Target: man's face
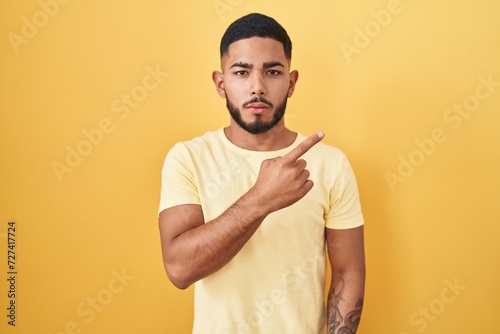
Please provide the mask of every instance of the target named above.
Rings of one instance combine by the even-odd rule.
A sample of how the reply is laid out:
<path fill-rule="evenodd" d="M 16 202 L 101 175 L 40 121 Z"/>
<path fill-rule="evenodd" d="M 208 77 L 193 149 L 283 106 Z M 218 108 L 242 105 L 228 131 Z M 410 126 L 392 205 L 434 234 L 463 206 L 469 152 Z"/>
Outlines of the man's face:
<path fill-rule="evenodd" d="M 289 73 L 291 63 L 287 60 L 281 43 L 271 38 L 252 37 L 234 42 L 229 47 L 228 53 L 222 57 L 222 74 L 214 71 L 214 81 L 220 95 L 226 98 L 226 104 L 234 122 L 249 133 L 256 134 L 264 133 L 283 121 L 287 100 L 292 94 L 298 74 L 296 71 Z"/>

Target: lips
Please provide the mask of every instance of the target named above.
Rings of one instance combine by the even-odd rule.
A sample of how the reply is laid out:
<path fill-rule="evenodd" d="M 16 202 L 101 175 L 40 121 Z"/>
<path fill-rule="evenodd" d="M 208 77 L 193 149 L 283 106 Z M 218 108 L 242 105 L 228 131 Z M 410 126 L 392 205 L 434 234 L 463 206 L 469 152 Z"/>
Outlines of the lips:
<path fill-rule="evenodd" d="M 251 103 L 253 104 L 249 104 L 246 108 L 254 114 L 262 114 L 269 110 L 270 107 L 266 104 L 262 103 Z"/>

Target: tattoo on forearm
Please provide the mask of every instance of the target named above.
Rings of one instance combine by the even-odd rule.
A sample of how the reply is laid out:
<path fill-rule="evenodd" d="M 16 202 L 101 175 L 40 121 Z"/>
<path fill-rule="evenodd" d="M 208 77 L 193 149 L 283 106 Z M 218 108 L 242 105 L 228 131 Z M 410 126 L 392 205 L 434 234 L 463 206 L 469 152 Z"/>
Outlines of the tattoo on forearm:
<path fill-rule="evenodd" d="M 343 297 L 345 287 L 345 283 L 343 279 L 341 279 L 341 285 L 339 291 L 333 290 L 330 294 L 328 301 L 328 308 L 329 312 L 328 321 L 329 334 L 355 334 L 357 330 L 360 320 L 363 304 L 363 299 L 359 298 L 354 309 L 345 315 L 345 319 L 342 314 L 339 306 L 341 302 L 346 300 Z M 334 289 L 333 285 L 331 289 Z"/>
<path fill-rule="evenodd" d="M 339 292 L 333 291 L 331 292 L 329 298 L 329 303 L 328 307 L 329 311 L 329 327 L 330 329 L 329 334 L 334 334 L 336 329 L 342 324 L 343 318 L 339 310 L 339 306 L 344 290 L 344 280 L 341 278 L 342 282 L 341 287 Z M 334 289 L 333 285 L 331 289 Z"/>

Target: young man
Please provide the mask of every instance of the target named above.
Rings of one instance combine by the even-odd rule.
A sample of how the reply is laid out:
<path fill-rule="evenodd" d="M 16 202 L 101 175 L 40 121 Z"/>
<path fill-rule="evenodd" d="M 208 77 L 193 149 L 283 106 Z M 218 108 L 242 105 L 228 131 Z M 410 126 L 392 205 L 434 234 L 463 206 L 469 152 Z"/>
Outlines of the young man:
<path fill-rule="evenodd" d="M 346 157 L 337 149 L 319 142 L 325 134 L 319 132 L 307 138 L 285 127 L 283 116 L 285 112 L 287 99 L 293 95 L 299 72 L 290 70 L 292 44 L 285 30 L 272 18 L 259 14 L 251 14 L 237 20 L 229 26 L 221 41 L 221 72 L 214 71 L 212 76 L 218 94 L 225 99 L 231 118 L 229 126 L 174 146 L 167 155 L 163 169 L 159 223 L 164 263 L 168 277 L 177 288 L 184 289 L 195 283 L 195 310 L 193 334 L 282 333 L 356 333 L 363 305 L 365 272 L 363 236 L 363 221 L 355 178 Z M 326 309 L 324 301 L 326 266 L 325 243 L 332 271 L 332 280 Z"/>

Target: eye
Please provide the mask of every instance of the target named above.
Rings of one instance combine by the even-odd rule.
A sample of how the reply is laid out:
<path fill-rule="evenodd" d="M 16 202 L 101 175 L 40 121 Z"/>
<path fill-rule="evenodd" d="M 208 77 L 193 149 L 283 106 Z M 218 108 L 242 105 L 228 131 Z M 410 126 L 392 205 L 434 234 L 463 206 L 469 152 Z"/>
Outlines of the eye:
<path fill-rule="evenodd" d="M 268 73 L 269 75 L 274 76 L 279 75 L 281 72 L 277 70 L 269 70 Z"/>
<path fill-rule="evenodd" d="M 233 73 L 238 76 L 242 76 L 247 74 L 247 71 L 243 70 L 240 70 Z"/>

